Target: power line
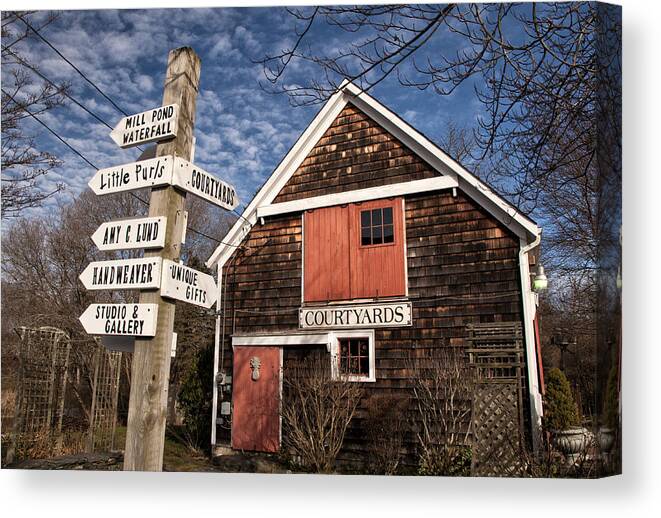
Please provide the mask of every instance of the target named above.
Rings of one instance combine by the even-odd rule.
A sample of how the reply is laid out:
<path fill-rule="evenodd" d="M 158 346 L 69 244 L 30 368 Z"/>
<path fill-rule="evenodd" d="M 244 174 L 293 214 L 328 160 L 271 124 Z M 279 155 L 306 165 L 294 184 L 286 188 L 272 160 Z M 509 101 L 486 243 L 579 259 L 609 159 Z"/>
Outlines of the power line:
<path fill-rule="evenodd" d="M 44 42 L 74 69 L 95 89 L 115 107 L 119 111 L 124 115 L 128 117 L 128 113 L 123 110 L 106 94 L 93 82 L 79 69 L 70 61 L 56 48 L 36 29 L 30 25 L 21 15 L 17 14 L 15 15 Z"/>
<path fill-rule="evenodd" d="M 14 58 L 22 65 L 31 70 L 49 84 L 58 89 L 60 93 L 68 98 L 90 115 L 110 129 L 114 129 L 107 122 L 87 108 L 69 94 L 66 91 L 63 87 L 59 86 L 44 75 L 37 69 L 5 46 L 2 46 L 2 50 L 11 53 Z"/>
<path fill-rule="evenodd" d="M 2 93 L 11 99 L 16 105 L 21 107 L 24 111 L 44 127 L 60 141 L 93 168 L 98 170 L 99 168 L 89 160 L 80 152 L 65 140 L 32 112 L 28 110 L 26 106 L 20 103 L 11 95 L 3 89 L 1 89 Z M 243 245 L 236 245 L 222 241 L 192 227 L 189 227 L 188 230 L 200 236 L 220 244 L 239 248 Z M 133 192 L 129 192 L 130 195 L 142 203 L 148 206 L 149 203 Z"/>
<path fill-rule="evenodd" d="M 40 124 L 43 126 L 60 141 L 92 167 L 96 169 L 98 168 L 92 163 L 83 155 L 61 137 L 38 117 L 27 109 L 27 107 L 17 102 L 15 98 L 3 89 L 1 89 L 2 93 L 9 97 L 16 105 L 21 107 L 25 111 Z"/>

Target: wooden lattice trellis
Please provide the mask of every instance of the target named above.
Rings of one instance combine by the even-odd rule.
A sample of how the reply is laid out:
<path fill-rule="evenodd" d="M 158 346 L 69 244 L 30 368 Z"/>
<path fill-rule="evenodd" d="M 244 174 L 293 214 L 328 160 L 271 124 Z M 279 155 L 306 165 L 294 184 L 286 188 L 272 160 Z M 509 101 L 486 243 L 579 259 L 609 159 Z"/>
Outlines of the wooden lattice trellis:
<path fill-rule="evenodd" d="M 51 327 L 28 328 L 22 327 L 17 330 L 21 340 L 19 351 L 19 365 L 17 380 L 17 392 L 12 434 L 6 460 L 8 464 L 20 459 L 42 457 L 52 457 L 61 454 L 67 430 L 63 430 L 64 416 L 77 409 L 65 407 L 73 401 L 67 394 L 71 364 L 75 362 L 72 353 L 72 341 L 64 330 Z M 88 451 L 110 451 L 114 449 L 114 440 L 117 412 L 122 353 L 108 351 L 100 343 L 84 340 L 75 345 L 87 353 L 94 355 L 88 429 L 86 441 L 81 435 L 79 447 L 77 441 L 73 446 Z M 79 436 L 80 431 L 72 430 Z"/>
<path fill-rule="evenodd" d="M 90 423 L 88 439 L 88 451 L 114 451 L 114 440 L 116 424 L 120 376 L 122 363 L 122 353 L 109 351 L 99 343 L 96 350 L 94 366 L 95 370 L 93 383 L 92 404 L 90 415 Z"/>
<path fill-rule="evenodd" d="M 17 458 L 24 458 L 38 441 L 40 447 L 48 449 L 51 455 L 57 454 L 62 444 L 62 428 L 71 344 L 69 337 L 64 331 L 51 327 L 30 328 L 22 327 L 17 330 L 21 339 L 17 392 L 12 439 L 7 456 L 8 463 Z"/>
<path fill-rule="evenodd" d="M 521 459 L 524 433 L 524 355 L 522 327 L 520 323 L 490 323 L 468 325 L 468 352 L 471 365 L 475 368 L 477 382 L 473 397 L 472 426 L 473 431 L 472 472 L 473 476 L 515 476 L 520 474 L 523 466 Z"/>

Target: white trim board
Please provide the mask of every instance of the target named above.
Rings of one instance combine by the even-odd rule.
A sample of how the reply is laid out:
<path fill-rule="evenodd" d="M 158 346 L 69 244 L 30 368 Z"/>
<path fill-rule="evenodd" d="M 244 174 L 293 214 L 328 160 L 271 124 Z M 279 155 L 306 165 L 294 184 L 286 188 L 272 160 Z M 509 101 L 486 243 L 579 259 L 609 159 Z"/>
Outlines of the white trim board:
<path fill-rule="evenodd" d="M 443 176 L 431 178 L 349 191 L 307 198 L 291 201 L 261 206 L 257 208 L 257 218 L 302 211 L 312 209 L 385 198 L 389 198 L 409 194 L 426 192 L 453 188 L 459 185 L 454 178 Z"/>
<path fill-rule="evenodd" d="M 258 209 L 270 206 L 281 190 L 345 106 L 350 103 L 357 107 L 422 158 L 443 177 L 448 177 L 457 181 L 459 187 L 527 244 L 542 232 L 539 227 L 491 189 L 398 116 L 352 83 L 345 81 L 340 88 L 326 103 L 247 207 L 223 240 L 225 244 L 220 244 L 205 264 L 209 267 L 217 263 L 224 264 L 257 220 Z"/>
<path fill-rule="evenodd" d="M 277 346 L 300 345 L 329 345 L 329 332 L 321 333 L 307 334 L 303 333 L 276 335 L 258 335 L 232 336 L 232 346 Z"/>

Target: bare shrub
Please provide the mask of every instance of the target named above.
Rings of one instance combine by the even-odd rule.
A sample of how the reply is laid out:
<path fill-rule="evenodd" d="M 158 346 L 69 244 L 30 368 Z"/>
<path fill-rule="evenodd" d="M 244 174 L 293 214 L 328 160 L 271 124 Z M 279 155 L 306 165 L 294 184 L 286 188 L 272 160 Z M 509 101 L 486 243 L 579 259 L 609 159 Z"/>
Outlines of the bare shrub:
<path fill-rule="evenodd" d="M 283 437 L 284 450 L 291 460 L 305 469 L 316 472 L 330 473 L 342 445 L 347 428 L 355 412 L 363 392 L 361 385 L 342 378 L 332 379 L 329 357 L 322 355 L 315 355 L 301 361 L 293 362 L 285 370 L 283 378 L 284 399 L 282 411 Z"/>
<path fill-rule="evenodd" d="M 469 438 L 470 433 L 471 401 L 474 385 L 474 374 L 462 352 L 452 348 L 425 350 L 421 356 L 412 357 L 414 406 L 417 411 L 418 424 L 416 433 L 419 450 L 419 473 L 425 475 L 469 475 L 471 452 Z"/>
<path fill-rule="evenodd" d="M 367 401 L 366 435 L 369 455 L 368 468 L 371 473 L 389 475 L 396 474 L 402 459 L 402 448 L 407 425 L 406 412 L 408 401 L 393 395 L 384 395 L 372 394 Z"/>

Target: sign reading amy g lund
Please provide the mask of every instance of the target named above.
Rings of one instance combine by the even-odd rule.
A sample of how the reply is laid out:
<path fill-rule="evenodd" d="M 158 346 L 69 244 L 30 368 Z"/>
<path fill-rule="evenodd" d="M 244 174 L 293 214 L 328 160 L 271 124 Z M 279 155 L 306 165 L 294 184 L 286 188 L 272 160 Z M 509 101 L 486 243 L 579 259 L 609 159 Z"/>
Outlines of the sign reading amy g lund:
<path fill-rule="evenodd" d="M 370 304 L 362 304 L 342 306 L 303 307 L 299 309 L 299 327 L 303 329 L 373 327 L 396 327 L 412 325 L 411 308 L 411 302 L 394 302 L 392 303 Z"/>
<path fill-rule="evenodd" d="M 161 296 L 175 299 L 187 302 L 206 308 L 210 308 L 216 302 L 217 294 L 217 289 L 216 284 L 212 276 L 175 262 L 168 259 L 164 259 L 161 287 Z"/>
<path fill-rule="evenodd" d="M 110 136 L 120 148 L 126 148 L 149 142 L 165 140 L 176 136 L 178 127 L 178 118 L 179 108 L 177 104 L 171 104 L 122 118 L 111 132 Z"/>
<path fill-rule="evenodd" d="M 118 250 L 142 248 L 148 249 L 153 248 L 161 248 L 164 246 L 167 217 L 160 217 L 132 218 L 102 223 L 94 233 L 91 238 L 99 250 Z"/>
<path fill-rule="evenodd" d="M 86 332 L 93 335 L 107 335 L 140 336 L 151 337 L 155 336 L 158 310 L 158 304 L 143 304 L 130 303 L 126 304 L 91 304 L 79 318 Z"/>
<path fill-rule="evenodd" d="M 158 257 L 149 257 L 145 258 L 98 261 L 90 263 L 80 275 L 79 278 L 87 290 L 119 289 L 140 289 L 159 288 L 161 281 L 161 271 L 162 259 Z"/>

